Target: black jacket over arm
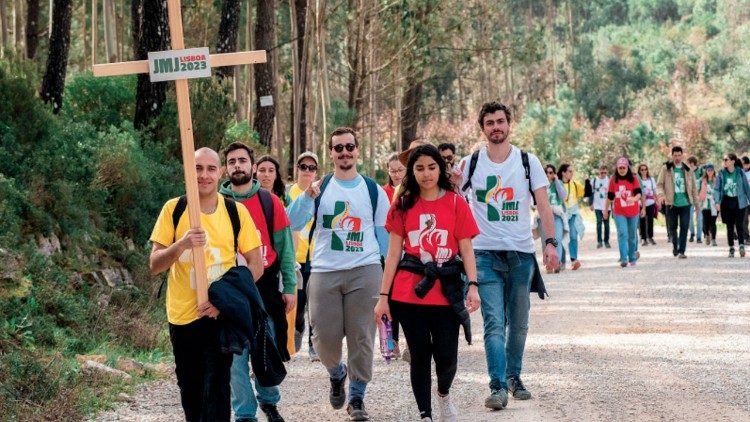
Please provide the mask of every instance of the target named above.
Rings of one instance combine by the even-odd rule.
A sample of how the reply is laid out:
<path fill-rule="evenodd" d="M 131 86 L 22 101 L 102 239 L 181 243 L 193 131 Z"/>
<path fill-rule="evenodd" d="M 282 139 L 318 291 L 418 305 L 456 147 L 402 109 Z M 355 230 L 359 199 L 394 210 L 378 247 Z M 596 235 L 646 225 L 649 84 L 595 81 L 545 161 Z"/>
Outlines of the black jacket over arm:
<path fill-rule="evenodd" d="M 220 339 L 223 353 L 241 354 L 247 346 L 250 350 L 250 355 L 253 371 L 260 385 L 268 387 L 280 384 L 286 373 L 280 354 L 268 329 L 268 316 L 250 270 L 244 266 L 235 266 L 226 272 L 221 278 L 210 285 L 208 293 L 210 303 L 220 311 L 219 318 L 221 325 Z"/>

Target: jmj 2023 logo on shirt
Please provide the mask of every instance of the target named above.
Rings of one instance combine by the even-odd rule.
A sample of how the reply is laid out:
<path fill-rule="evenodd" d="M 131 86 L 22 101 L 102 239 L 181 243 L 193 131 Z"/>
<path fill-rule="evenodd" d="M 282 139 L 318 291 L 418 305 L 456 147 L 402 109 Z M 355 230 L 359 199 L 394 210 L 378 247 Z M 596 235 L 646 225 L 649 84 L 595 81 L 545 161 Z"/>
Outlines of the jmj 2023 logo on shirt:
<path fill-rule="evenodd" d="M 489 175 L 486 180 L 486 189 L 476 191 L 477 201 L 487 204 L 487 219 L 492 222 L 497 221 L 510 222 L 514 222 L 518 221 L 519 215 L 519 201 L 514 199 L 514 191 L 512 187 L 503 187 L 502 183 L 502 179 L 500 175 Z"/>
<path fill-rule="evenodd" d="M 351 215 L 351 204 L 347 201 L 336 201 L 335 204 L 333 214 L 323 216 L 323 227 L 332 230 L 331 243 L 331 250 L 349 252 L 364 252 L 364 247 L 363 242 L 364 238 L 364 234 L 361 230 L 361 226 L 362 222 L 361 218 Z M 337 233 L 337 230 L 345 232 L 346 234 L 343 240 Z"/>

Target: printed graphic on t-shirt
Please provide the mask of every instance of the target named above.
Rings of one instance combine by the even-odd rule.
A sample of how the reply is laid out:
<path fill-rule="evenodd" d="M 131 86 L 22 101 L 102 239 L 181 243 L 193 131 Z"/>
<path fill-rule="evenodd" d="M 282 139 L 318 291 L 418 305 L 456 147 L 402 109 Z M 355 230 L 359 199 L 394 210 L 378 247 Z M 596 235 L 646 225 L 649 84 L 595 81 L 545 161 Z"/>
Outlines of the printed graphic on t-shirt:
<path fill-rule="evenodd" d="M 425 263 L 428 262 L 434 262 L 439 265 L 449 260 L 453 255 L 452 249 L 446 247 L 448 240 L 448 231 L 446 230 L 437 228 L 437 220 L 435 214 L 419 214 L 419 229 L 410 231 L 408 235 L 410 246 L 415 247 L 419 247 L 420 255 L 420 260 Z"/>
<path fill-rule="evenodd" d="M 735 179 L 736 178 L 730 176 L 730 177 L 726 178 L 726 182 L 724 185 L 724 192 L 726 196 L 732 197 L 736 197 L 737 195 L 737 185 Z"/>
<path fill-rule="evenodd" d="M 331 237 L 331 250 L 350 252 L 364 252 L 363 244 L 364 234 L 361 230 L 361 218 L 350 215 L 351 205 L 349 201 L 336 201 L 333 215 L 323 215 L 323 227 L 332 230 Z M 337 230 L 346 232 L 344 240 L 337 234 Z"/>
<path fill-rule="evenodd" d="M 209 236 L 209 233 L 206 233 L 206 244 L 204 247 L 204 259 L 207 266 L 207 280 L 211 283 L 223 275 L 224 271 L 222 264 L 220 248 L 215 247 L 211 247 Z M 193 259 L 192 257 L 193 249 L 187 249 L 178 257 L 179 262 L 191 265 L 190 272 L 190 288 L 196 291 L 196 281 L 195 270 L 192 264 Z"/>
<path fill-rule="evenodd" d="M 549 189 L 548 190 L 548 197 L 550 205 L 557 206 L 561 205 L 562 204 L 558 196 L 558 194 L 556 188 L 554 184 L 551 184 Z"/>
<path fill-rule="evenodd" d="M 498 221 L 518 221 L 519 211 L 519 201 L 514 200 L 514 191 L 512 187 L 503 187 L 502 184 L 501 176 L 497 175 L 491 175 L 486 178 L 486 190 L 477 190 L 477 201 L 487 204 L 487 218 L 489 222 Z"/>
<path fill-rule="evenodd" d="M 675 193 L 677 194 L 682 193 L 686 193 L 685 179 L 683 173 L 680 171 L 676 171 L 674 174 Z"/>
<path fill-rule="evenodd" d="M 632 195 L 632 192 L 623 185 L 619 185 L 618 190 L 615 194 L 616 198 L 620 201 L 620 206 L 623 207 L 629 207 L 628 200 Z"/>
<path fill-rule="evenodd" d="M 269 266 L 268 257 L 268 246 L 264 244 L 261 243 L 261 254 L 263 263 L 263 267 L 266 268 Z M 257 234 L 259 239 L 262 239 L 261 232 L 261 231 L 256 229 Z"/>

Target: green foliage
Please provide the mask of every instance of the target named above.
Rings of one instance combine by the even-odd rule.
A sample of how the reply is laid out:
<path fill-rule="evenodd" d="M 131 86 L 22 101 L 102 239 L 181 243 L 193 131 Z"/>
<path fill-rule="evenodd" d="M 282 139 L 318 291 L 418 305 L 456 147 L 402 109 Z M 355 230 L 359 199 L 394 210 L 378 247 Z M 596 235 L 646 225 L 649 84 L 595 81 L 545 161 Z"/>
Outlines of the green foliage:
<path fill-rule="evenodd" d="M 328 118 L 329 118 L 328 127 L 334 128 L 341 126 L 347 126 L 351 127 L 354 123 L 356 115 L 356 111 L 347 107 L 346 102 L 339 100 L 332 100 L 331 109 Z"/>
<path fill-rule="evenodd" d="M 260 142 L 260 137 L 258 133 L 251 128 L 248 121 L 244 120 L 244 121 L 234 123 L 226 130 L 222 147 L 225 147 L 233 142 L 241 142 L 249 146 L 253 150 L 255 157 L 258 157 L 269 153 L 268 148 Z"/>
<path fill-rule="evenodd" d="M 98 129 L 105 129 L 111 126 L 118 126 L 121 121 L 129 119 L 134 115 L 136 76 L 130 76 L 111 78 L 105 78 L 95 77 L 89 73 L 76 75 L 66 86 L 66 91 L 64 97 L 64 105 L 62 111 L 73 121 L 86 121 Z"/>
<path fill-rule="evenodd" d="M 213 78 L 196 79 L 190 82 L 190 98 L 194 143 L 196 149 L 202 147 L 209 147 L 217 151 L 221 149 L 226 128 L 229 127 L 235 116 L 236 106 L 230 98 L 230 84 L 224 84 Z M 169 156 L 181 157 L 180 140 L 180 132 L 176 102 L 176 97 L 174 91 L 168 91 L 167 100 L 159 116 L 154 122 L 154 138 L 169 145 Z"/>
<path fill-rule="evenodd" d="M 651 20 L 658 23 L 670 21 L 677 21 L 680 17 L 680 13 L 678 5 L 675 0 L 629 0 L 629 17 L 632 22 L 647 20 Z"/>

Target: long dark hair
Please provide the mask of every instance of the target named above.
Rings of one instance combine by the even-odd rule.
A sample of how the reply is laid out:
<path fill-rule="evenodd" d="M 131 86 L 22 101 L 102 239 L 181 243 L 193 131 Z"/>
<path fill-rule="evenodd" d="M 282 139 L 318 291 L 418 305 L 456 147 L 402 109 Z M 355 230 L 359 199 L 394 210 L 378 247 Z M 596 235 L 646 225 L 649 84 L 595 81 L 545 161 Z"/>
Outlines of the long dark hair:
<path fill-rule="evenodd" d="M 561 164 L 557 171 L 557 173 L 558 179 L 562 182 L 564 182 L 563 178 L 563 174 L 572 166 L 570 164 L 564 163 L 565 164 Z"/>
<path fill-rule="evenodd" d="M 651 178 L 650 171 L 647 165 L 642 163 L 638 167 L 638 175 L 640 178 L 640 172 L 641 168 L 646 168 L 646 178 Z"/>
<path fill-rule="evenodd" d="M 727 153 L 727 158 L 735 163 L 734 164 L 735 169 L 739 169 L 742 170 L 743 166 L 742 161 L 738 158 L 736 154 L 732 153 Z"/>
<path fill-rule="evenodd" d="M 264 162 L 270 162 L 274 165 L 276 173 L 276 178 L 273 183 L 272 192 L 279 197 L 285 203 L 286 190 L 285 185 L 281 177 L 280 168 L 280 163 L 273 157 L 269 155 L 264 155 L 257 160 L 256 166 L 258 166 Z"/>
<path fill-rule="evenodd" d="M 406 168 L 406 174 L 401 184 L 401 189 L 396 204 L 398 210 L 406 211 L 413 207 L 420 194 L 420 187 L 415 178 L 413 168 L 418 158 L 422 156 L 427 156 L 432 158 L 437 163 L 439 170 L 438 187 L 446 191 L 452 191 L 454 187 L 449 177 L 445 163 L 437 148 L 429 143 L 418 147 L 410 154 Z"/>
<path fill-rule="evenodd" d="M 627 166 L 627 171 L 625 175 L 626 176 L 620 176 L 616 164 L 614 175 L 615 181 L 624 180 L 625 180 L 631 183 L 635 183 L 636 181 L 630 165 Z"/>
<path fill-rule="evenodd" d="M 553 173 L 555 173 L 557 172 L 555 167 L 553 164 L 549 163 L 544 166 L 545 173 L 546 175 L 547 170 L 551 169 Z"/>

